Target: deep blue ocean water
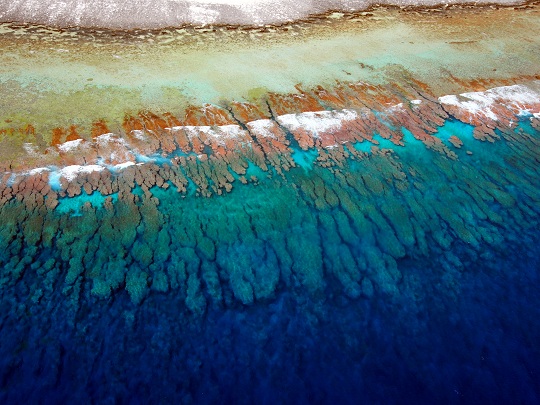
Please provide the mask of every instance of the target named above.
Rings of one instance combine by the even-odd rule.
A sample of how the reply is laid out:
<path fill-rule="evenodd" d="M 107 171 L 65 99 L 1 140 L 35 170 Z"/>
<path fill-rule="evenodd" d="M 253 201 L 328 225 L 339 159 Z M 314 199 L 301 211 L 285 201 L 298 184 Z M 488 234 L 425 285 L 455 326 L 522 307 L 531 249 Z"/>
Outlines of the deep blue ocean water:
<path fill-rule="evenodd" d="M 540 402 L 540 252 L 538 150 L 527 139 L 512 148 L 503 139 L 492 145 L 472 139 L 470 127 L 451 121 L 439 130 L 442 139 L 458 133 L 465 143 L 456 162 L 414 143 L 384 155 L 368 153 L 362 160 L 348 160 L 343 167 L 330 170 L 314 165 L 315 151 L 294 152 L 300 166 L 282 177 L 261 178 L 258 185 L 238 185 L 228 195 L 205 198 L 189 195 L 183 198 L 171 190 L 152 189 L 158 207 L 142 199 L 131 206 L 115 199 L 113 211 L 104 209 L 101 195 L 87 197 L 98 209 L 82 209 L 83 198 L 62 201 L 55 212 L 28 214 L 15 201 L 2 209 L 0 303 L 0 403 L 234 403 L 249 404 L 301 403 L 361 404 L 506 403 L 535 404 Z M 538 141 L 538 134 L 523 122 L 520 128 Z"/>

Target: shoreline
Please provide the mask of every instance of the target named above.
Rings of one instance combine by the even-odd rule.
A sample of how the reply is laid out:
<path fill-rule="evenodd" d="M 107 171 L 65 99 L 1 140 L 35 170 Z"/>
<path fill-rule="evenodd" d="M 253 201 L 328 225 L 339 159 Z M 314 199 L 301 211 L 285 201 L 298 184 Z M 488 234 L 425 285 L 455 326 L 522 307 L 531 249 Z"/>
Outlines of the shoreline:
<path fill-rule="evenodd" d="M 353 9 L 331 8 L 321 12 L 309 13 L 295 18 L 273 21 L 269 20 L 256 23 L 226 21 L 228 20 L 200 23 L 193 21 L 178 21 L 178 24 L 150 24 L 146 26 L 125 26 L 113 24 L 66 24 L 38 19 L 31 19 L 23 20 L 2 18 L 2 12 L 0 8 L 0 25 L 17 28 L 24 28 L 39 27 L 61 32 L 75 30 L 80 34 L 110 34 L 114 35 L 121 34 L 127 35 L 156 34 L 162 31 L 184 29 L 202 30 L 204 32 L 211 30 L 227 29 L 245 31 L 256 31 L 272 29 L 284 29 L 296 25 L 317 23 L 335 19 L 353 19 L 367 17 L 372 17 L 372 12 L 397 11 L 405 13 L 439 13 L 445 11 L 476 11 L 480 12 L 487 9 L 528 9 L 540 5 L 540 0 L 528 0 L 509 3 L 500 3 L 491 1 L 481 2 L 473 2 L 467 1 L 450 4 L 446 3 L 400 5 L 379 3 L 371 4 L 364 8 Z"/>

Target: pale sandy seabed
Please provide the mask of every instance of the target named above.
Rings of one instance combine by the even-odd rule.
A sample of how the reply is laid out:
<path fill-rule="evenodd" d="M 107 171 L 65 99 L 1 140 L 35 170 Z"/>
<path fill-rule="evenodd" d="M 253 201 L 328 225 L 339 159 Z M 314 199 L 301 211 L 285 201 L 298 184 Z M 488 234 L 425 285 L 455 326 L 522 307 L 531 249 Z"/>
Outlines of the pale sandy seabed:
<path fill-rule="evenodd" d="M 145 33 L 125 39 L 120 35 L 81 33 L 77 31 L 53 31 L 41 26 L 14 28 L 7 24 L 0 26 L 0 50 L 3 58 L 0 66 L 3 100 L 0 111 L 15 121 L 21 110 L 25 119 L 62 121 L 62 125 L 72 120 L 78 121 L 81 114 L 87 115 L 89 105 L 96 116 L 110 117 L 111 112 L 122 113 L 129 109 L 178 109 L 190 103 L 217 102 L 221 99 L 240 99 L 261 91 L 295 92 L 294 85 L 301 83 L 307 85 L 331 83 L 337 80 L 382 80 L 386 71 L 401 66 L 434 85 L 449 72 L 461 77 L 506 77 L 537 72 L 540 23 L 538 9 L 534 7 L 527 10 L 516 11 L 509 9 L 474 11 L 468 10 L 426 14 L 379 9 L 370 17 L 362 16 L 352 19 L 325 19 L 319 23 L 290 25 L 281 30 L 244 31 L 221 28 L 206 31 L 185 29 L 167 30 L 160 33 Z"/>
<path fill-rule="evenodd" d="M 74 29 L 62 30 L 33 25 L 0 24 L 0 130 L 8 131 L 0 134 L 4 159 L 24 155 L 26 139 L 8 137 L 9 130 L 31 125 L 44 143 L 38 146 L 42 149 L 48 145 L 54 128 L 75 126 L 83 138 L 89 138 L 91 123 L 104 119 L 112 133 L 122 133 L 122 121 L 126 115 L 148 110 L 157 114 L 170 113 L 180 118 L 188 106 L 208 103 L 223 106 L 232 101 L 263 103 L 268 92 L 291 94 L 320 85 L 331 87 L 338 82 L 367 82 L 377 84 L 403 80 L 404 76 L 413 76 L 425 83 L 440 96 L 455 94 L 470 90 L 449 79 L 450 75 L 465 80 L 481 78 L 508 79 L 520 76 L 535 77 L 540 65 L 540 22 L 538 6 L 529 5 L 520 9 L 487 7 L 442 10 L 431 12 L 379 8 L 367 13 L 348 13 L 272 28 L 248 29 L 237 27 L 180 28 L 157 31 L 112 32 Z"/>

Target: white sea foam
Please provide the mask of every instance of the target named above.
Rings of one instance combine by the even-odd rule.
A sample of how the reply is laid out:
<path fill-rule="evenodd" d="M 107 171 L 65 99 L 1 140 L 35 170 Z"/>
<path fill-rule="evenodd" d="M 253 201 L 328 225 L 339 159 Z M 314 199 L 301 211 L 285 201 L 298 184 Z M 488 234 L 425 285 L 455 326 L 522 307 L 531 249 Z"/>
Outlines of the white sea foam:
<path fill-rule="evenodd" d="M 403 110 L 404 108 L 404 107 L 403 103 L 398 103 L 398 104 L 388 107 L 387 111 L 385 112 L 390 113 L 394 111 Z M 415 104 L 414 102 L 413 104 Z"/>
<path fill-rule="evenodd" d="M 498 119 L 491 109 L 494 105 L 499 104 L 510 106 L 534 118 L 540 119 L 540 81 L 530 82 L 527 86 L 519 85 L 498 87 L 481 92 L 470 92 L 457 95 L 447 95 L 439 98 L 439 102 L 444 105 L 451 105 L 466 110 L 473 114 L 483 114 L 493 119 Z M 98 164 L 84 165 L 72 165 L 60 169 L 43 167 L 36 168 L 22 173 L 26 175 L 33 175 L 48 171 L 51 187 L 56 190 L 60 189 L 60 178 L 72 181 L 82 174 L 105 170 L 118 171 L 134 165 L 149 162 L 155 162 L 163 157 L 139 155 L 130 145 L 128 141 L 112 133 L 98 136 L 94 142 L 101 147 L 105 147 L 109 144 L 121 145 L 124 155 L 112 152 L 110 161 L 120 161 L 114 166 L 103 164 L 103 160 L 98 160 Z M 362 114 L 352 110 L 344 109 L 342 110 L 306 112 L 295 114 L 287 114 L 276 117 L 276 121 L 284 127 L 292 131 L 303 129 L 313 137 L 317 137 L 324 133 L 339 130 L 345 122 L 361 119 Z M 190 137 L 198 137 L 202 134 L 213 139 L 219 143 L 231 138 L 243 138 L 247 136 L 246 131 L 239 125 L 224 125 L 222 126 L 179 126 L 171 128 L 171 131 L 183 130 Z M 276 125 L 275 121 L 268 119 L 260 119 L 246 123 L 246 127 L 257 135 L 265 137 L 274 137 L 272 130 Z M 58 147 L 62 152 L 72 152 L 81 146 L 84 141 L 78 140 L 64 143 Z M 387 108 L 386 112 L 406 107 L 401 103 Z M 34 152 L 35 148 L 30 144 L 24 144 L 25 149 L 29 152 Z M 136 136 L 144 137 L 144 131 L 132 131 Z M 93 144 L 85 141 L 84 145 L 89 147 Z M 419 104 L 415 100 L 411 100 L 411 104 Z M 135 157 L 138 163 L 131 161 Z M 337 145 L 330 145 L 326 148 L 334 147 Z"/>
<path fill-rule="evenodd" d="M 131 133 L 134 137 L 142 141 L 146 141 L 147 139 L 143 130 L 132 130 Z"/>
<path fill-rule="evenodd" d="M 274 121 L 267 119 L 262 119 L 258 120 L 252 121 L 246 124 L 247 128 L 254 133 L 261 136 L 275 138 L 275 136 L 272 131 L 275 125 Z"/>
<path fill-rule="evenodd" d="M 98 165 L 70 165 L 72 166 L 67 166 L 59 170 L 60 176 L 64 178 L 69 181 L 73 181 L 78 175 L 82 174 L 86 174 L 94 172 L 99 172 L 105 170 L 105 167 Z"/>
<path fill-rule="evenodd" d="M 461 99 L 455 95 L 448 95 L 439 97 L 439 102 L 444 105 L 448 105 L 455 106 L 461 109 L 465 110 L 474 115 L 482 114 L 494 120 L 497 120 L 497 118 L 490 108 L 493 103 L 492 100 L 483 97 L 476 94 L 469 93 L 465 93 L 459 96 L 463 97 Z M 464 97 L 467 100 L 463 100 Z"/>
<path fill-rule="evenodd" d="M 78 140 L 68 141 L 63 143 L 59 145 L 58 144 L 58 149 L 61 151 L 66 153 L 74 150 L 80 147 L 83 141 L 82 139 L 76 139 Z"/>
<path fill-rule="evenodd" d="M 234 125 L 210 126 L 177 126 L 170 129 L 173 131 L 183 130 L 189 138 L 198 137 L 202 134 L 217 141 L 219 143 L 224 145 L 224 139 L 244 138 L 247 134 L 245 130 L 241 126 L 232 124 Z"/>
<path fill-rule="evenodd" d="M 178 127 L 173 127 L 173 130 L 184 130 L 188 138 L 198 137 L 199 133 L 204 133 L 208 135 L 212 133 L 213 132 L 210 126 L 176 126 Z"/>
<path fill-rule="evenodd" d="M 40 168 L 35 168 L 30 170 L 27 172 L 25 173 L 31 176 L 43 173 L 44 172 L 49 172 L 50 170 L 49 168 L 45 167 L 38 167 Z"/>
<path fill-rule="evenodd" d="M 223 125 L 225 126 L 220 126 L 218 127 L 223 136 L 230 138 L 242 137 L 246 135 L 246 131 L 241 127 L 238 125 Z"/>
<path fill-rule="evenodd" d="M 62 188 L 60 182 L 61 175 L 60 171 L 56 170 L 52 170 L 50 173 L 49 178 L 49 185 L 53 191 L 58 191 Z"/>
<path fill-rule="evenodd" d="M 37 145 L 30 143 L 24 143 L 23 146 L 24 150 L 28 153 L 27 154 L 34 157 L 39 155 L 39 149 L 37 146 Z"/>
<path fill-rule="evenodd" d="M 130 161 L 128 162 L 126 162 L 118 164 L 114 166 L 113 167 L 114 170 L 122 170 L 128 167 L 135 165 L 135 163 Z"/>
<path fill-rule="evenodd" d="M 125 140 L 117 135 L 113 133 L 106 133 L 96 137 L 96 142 L 99 144 L 105 144 L 113 142 L 115 143 L 126 144 Z"/>
<path fill-rule="evenodd" d="M 344 109 L 345 110 L 331 111 L 305 112 L 296 114 L 288 114 L 277 117 L 277 121 L 286 128 L 291 131 L 302 129 L 310 133 L 316 137 L 322 133 L 332 131 L 340 128 L 344 122 L 352 121 L 358 118 L 356 111 Z"/>
<path fill-rule="evenodd" d="M 474 115 L 480 114 L 497 121 L 497 117 L 492 110 L 493 106 L 499 104 L 517 108 L 522 112 L 530 112 L 528 106 L 540 103 L 540 91 L 534 88 L 522 85 L 513 85 L 511 86 L 504 86 L 498 87 L 481 92 L 473 92 L 463 93 L 458 96 L 454 95 L 448 95 L 439 97 L 439 102 L 444 105 L 451 105 L 465 110 Z"/>

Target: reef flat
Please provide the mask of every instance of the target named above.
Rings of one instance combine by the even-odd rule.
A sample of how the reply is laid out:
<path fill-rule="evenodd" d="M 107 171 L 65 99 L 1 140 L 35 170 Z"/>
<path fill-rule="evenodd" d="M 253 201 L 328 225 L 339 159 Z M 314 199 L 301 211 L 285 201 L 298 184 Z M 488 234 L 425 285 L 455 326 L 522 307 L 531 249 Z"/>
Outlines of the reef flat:
<path fill-rule="evenodd" d="M 381 8 L 369 16 L 346 15 L 271 29 L 183 28 L 177 31 L 113 33 L 6 24 L 1 26 L 0 105 L 0 303 L 0 398 L 2 402 L 319 403 L 537 403 L 540 356 L 539 232 L 540 212 L 540 60 L 538 8 L 404 12 Z"/>
<path fill-rule="evenodd" d="M 73 127 L 79 137 L 89 140 L 94 122 L 105 121 L 110 131 L 121 135 L 125 116 L 147 111 L 158 115 L 169 114 L 181 120 L 190 106 L 198 107 L 208 103 L 225 108 L 229 102 L 252 102 L 265 108 L 264 94 L 302 94 L 297 88 L 334 87 L 337 81 L 348 83 L 364 82 L 377 85 L 401 80 L 400 75 L 412 76 L 431 87 L 437 97 L 475 90 L 461 85 L 450 77 L 468 81 L 479 79 L 511 80 L 520 76 L 536 76 L 539 64 L 538 41 L 540 34 L 538 8 L 508 9 L 492 9 L 488 7 L 480 11 L 473 9 L 454 9 L 441 12 L 403 12 L 393 9 L 380 9 L 368 17 L 351 13 L 338 18 L 328 18 L 271 28 L 244 29 L 240 27 L 183 28 L 177 30 L 116 32 L 81 29 L 54 30 L 40 26 L 2 25 L 0 77 L 2 96 L 0 100 L 0 129 L 23 134 L 1 139 L 0 158 L 3 163 L 13 159 L 6 151 L 13 151 L 15 156 L 24 156 L 23 143 L 38 144 L 42 153 L 51 143 L 54 130 L 65 130 Z M 32 126 L 43 142 L 25 134 L 27 125 Z"/>

